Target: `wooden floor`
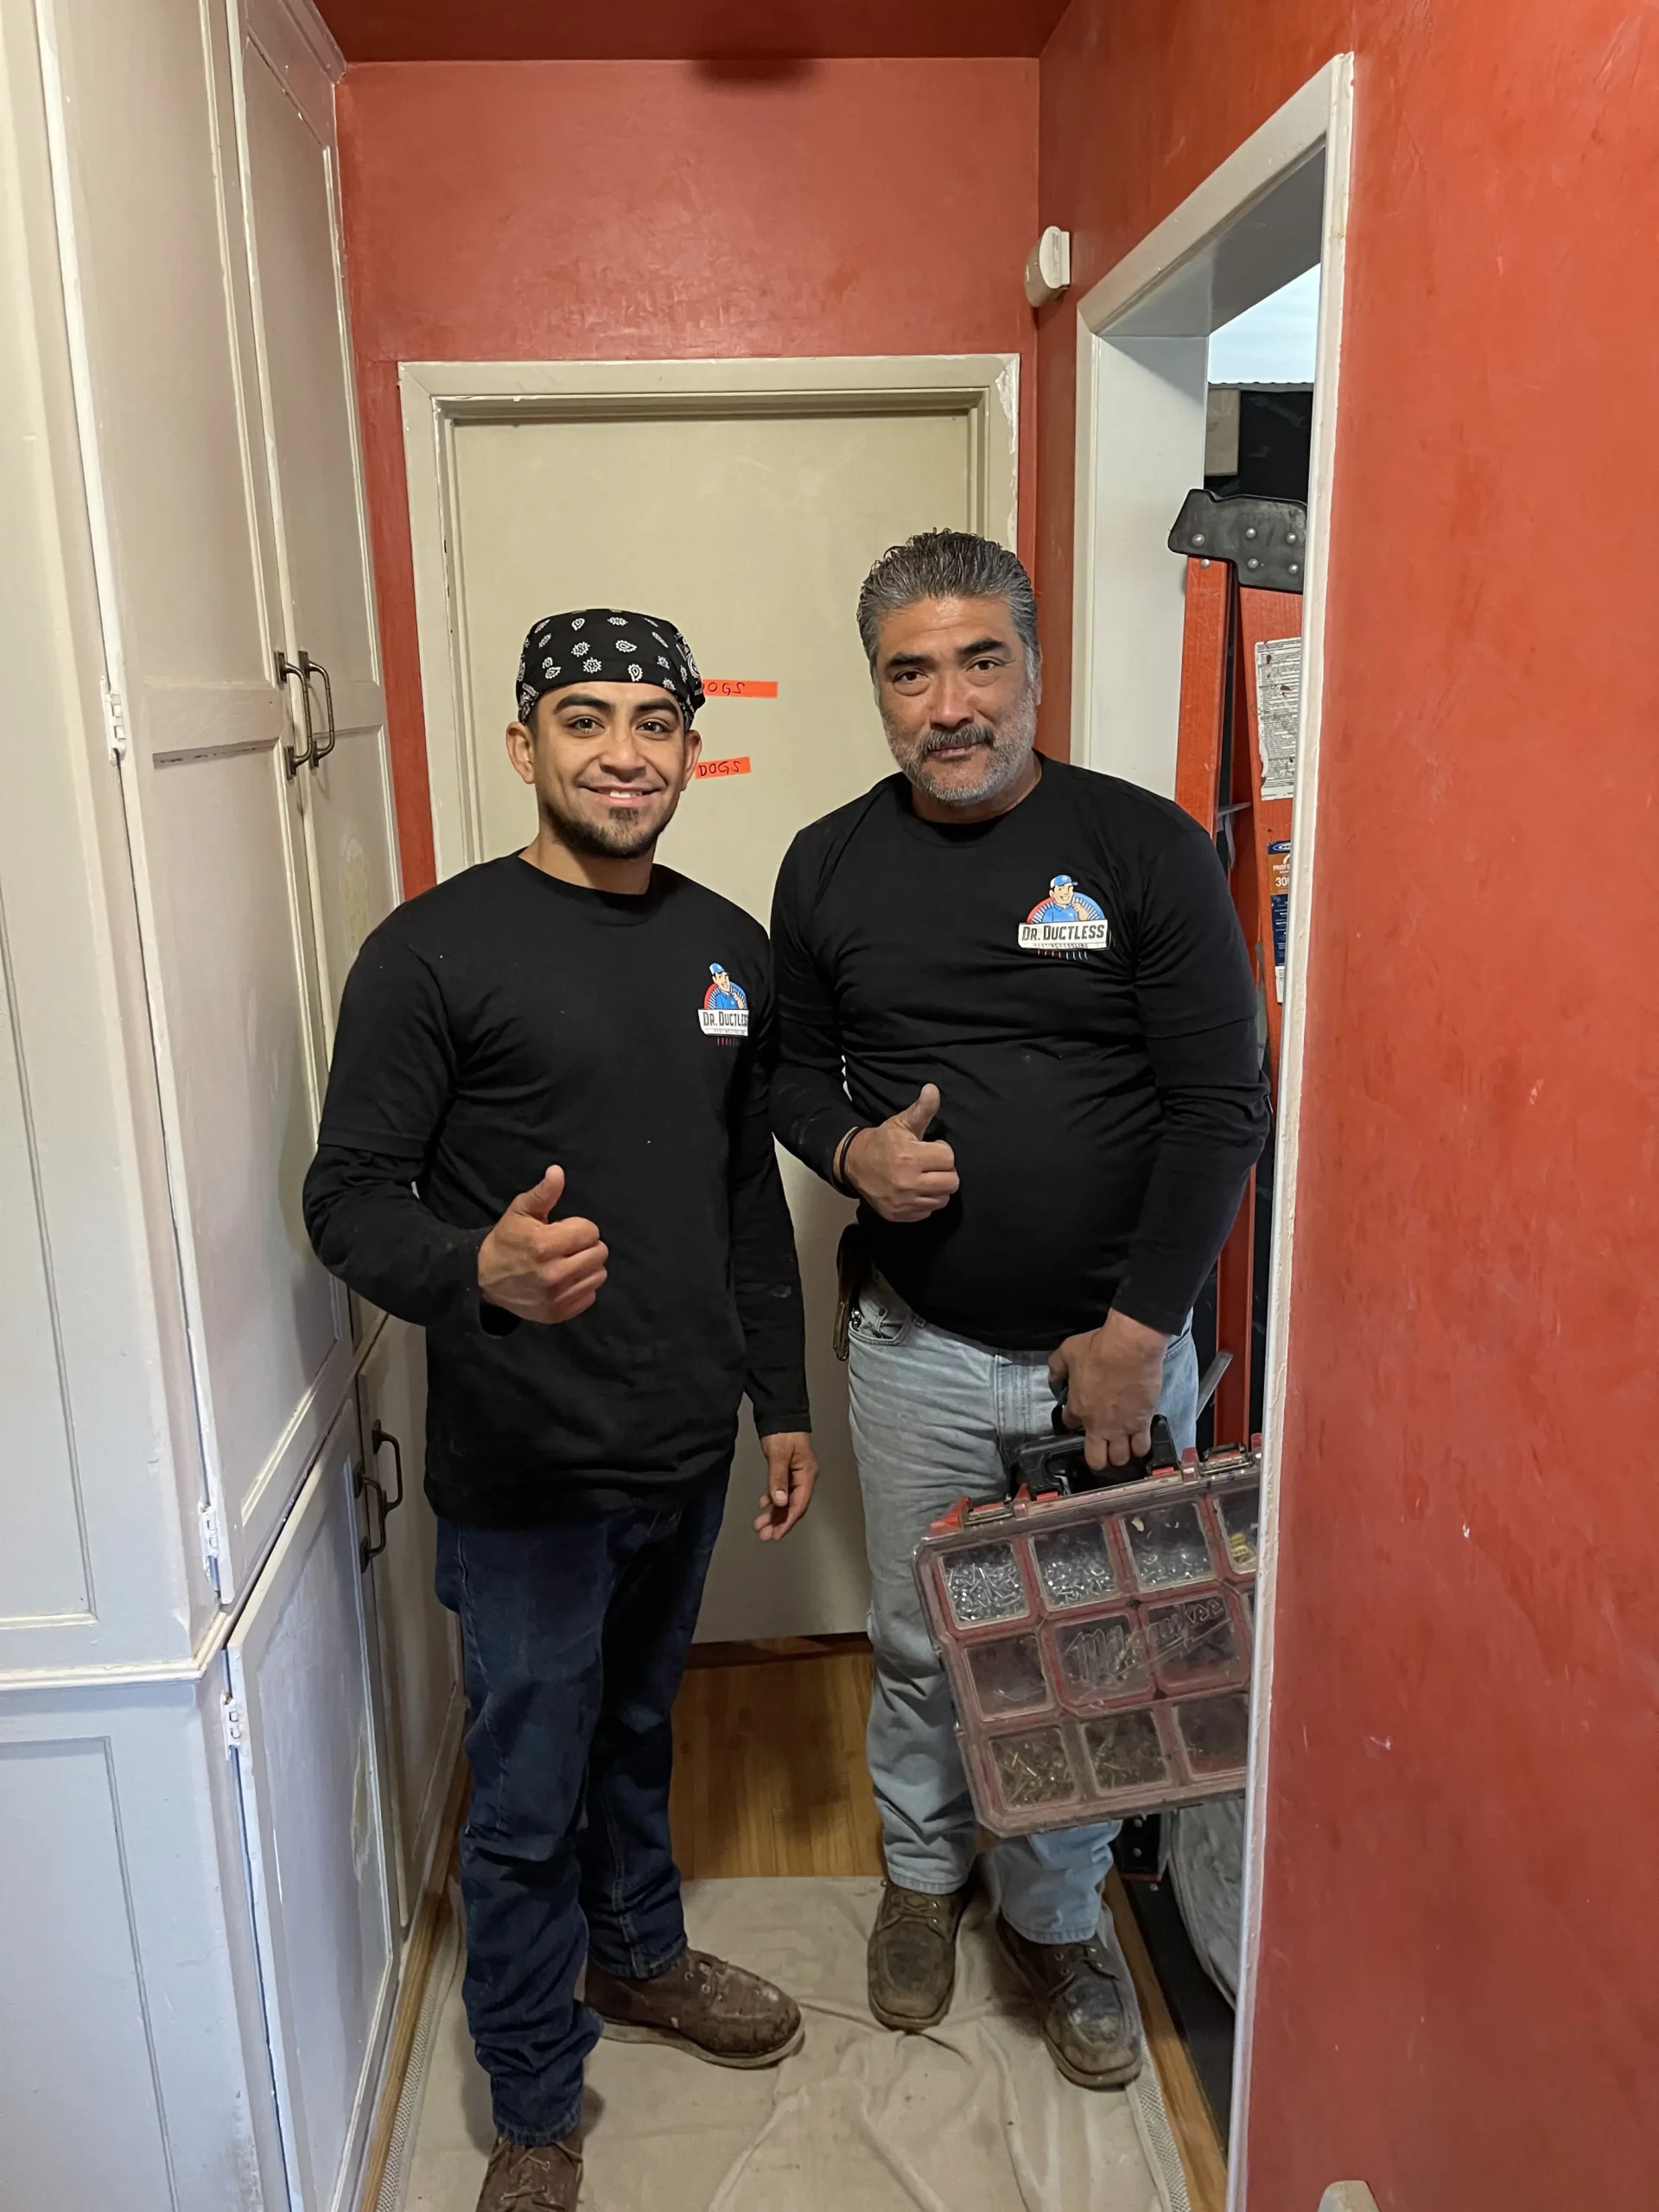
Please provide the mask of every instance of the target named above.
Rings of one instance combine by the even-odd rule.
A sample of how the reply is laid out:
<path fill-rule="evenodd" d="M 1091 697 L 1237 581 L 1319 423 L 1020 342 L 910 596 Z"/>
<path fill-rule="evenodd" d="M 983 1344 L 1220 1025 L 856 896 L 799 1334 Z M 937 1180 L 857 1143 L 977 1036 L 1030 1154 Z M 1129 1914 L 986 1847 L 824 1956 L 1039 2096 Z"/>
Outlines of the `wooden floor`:
<path fill-rule="evenodd" d="M 880 1829 L 863 1755 L 871 1662 L 862 1638 L 698 1648 L 676 1709 L 672 1819 L 677 1862 L 689 1878 L 880 1874 Z M 1148 2042 L 1187 2177 L 1192 2212 L 1224 2212 L 1226 2162 L 1205 2098 L 1114 1872 L 1106 1891 L 1137 1988 Z"/>
<path fill-rule="evenodd" d="M 671 1810 L 677 1860 L 686 1877 L 880 1875 L 880 1826 L 863 1755 L 871 1660 L 861 1638 L 782 1646 L 699 1647 L 699 1661 L 688 1674 L 675 1714 L 676 1765 Z"/>

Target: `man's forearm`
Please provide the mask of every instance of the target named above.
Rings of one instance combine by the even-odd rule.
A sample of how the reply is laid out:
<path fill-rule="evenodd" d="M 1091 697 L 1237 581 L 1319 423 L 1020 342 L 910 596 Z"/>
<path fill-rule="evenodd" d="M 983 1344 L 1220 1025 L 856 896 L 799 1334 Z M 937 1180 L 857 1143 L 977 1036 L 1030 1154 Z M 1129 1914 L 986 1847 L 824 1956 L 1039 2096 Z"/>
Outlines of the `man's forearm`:
<path fill-rule="evenodd" d="M 761 1178 L 734 1193 L 732 1234 L 733 1287 L 746 1348 L 746 1386 L 760 1434 L 809 1429 L 804 1308 L 791 1222 L 774 1160 L 770 1185 Z"/>
<path fill-rule="evenodd" d="M 730 1173 L 730 1249 L 734 1294 L 746 1345 L 746 1387 L 760 1435 L 810 1428 L 806 1382 L 804 1308 L 793 1225 L 783 1185 L 769 1116 L 769 1090 L 763 1063 L 753 1071 L 734 1134 Z"/>
<path fill-rule="evenodd" d="M 798 1287 L 791 1295 L 781 1286 L 751 1300 L 747 1313 L 740 1307 L 744 1330 L 746 1354 L 746 1394 L 750 1401 L 758 1435 L 810 1430 L 811 1425 L 806 1376 L 804 1319 Z"/>
<path fill-rule="evenodd" d="M 825 1180 L 840 1187 L 835 1170 L 847 1139 L 866 1125 L 851 1103 L 839 1077 L 825 1070 L 799 1064 L 779 1067 L 771 1082 L 772 1129 L 783 1147 Z"/>
<path fill-rule="evenodd" d="M 1220 1252 L 1268 1133 L 1268 1111 L 1265 1081 L 1245 1065 L 1220 1069 L 1216 1080 L 1199 1082 L 1195 1068 L 1182 1068 L 1185 1081 L 1164 1091 L 1165 1129 L 1114 1304 L 1116 1311 L 1167 1335 L 1178 1332 Z"/>
<path fill-rule="evenodd" d="M 338 1145 L 321 1147 L 306 1179 L 302 1210 L 314 1247 L 326 1267 L 356 1293 L 399 1318 L 423 1326 L 454 1316 L 468 1297 L 476 1298 L 478 1254 L 489 1227 L 463 1228 L 442 1222 L 425 1206 L 395 1164 Z"/>

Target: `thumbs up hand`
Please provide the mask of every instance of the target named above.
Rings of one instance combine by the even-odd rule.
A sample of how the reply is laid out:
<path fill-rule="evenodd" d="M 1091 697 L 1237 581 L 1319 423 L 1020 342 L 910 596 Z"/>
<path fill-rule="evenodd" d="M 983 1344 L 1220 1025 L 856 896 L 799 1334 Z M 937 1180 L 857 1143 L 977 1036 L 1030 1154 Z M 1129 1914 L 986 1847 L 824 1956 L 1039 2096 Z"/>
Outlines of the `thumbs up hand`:
<path fill-rule="evenodd" d="M 562 1167 L 550 1166 L 537 1185 L 514 1198 L 480 1247 L 478 1263 L 479 1290 L 484 1300 L 530 1321 L 549 1325 L 569 1320 L 592 1306 L 605 1279 L 608 1252 L 594 1222 L 578 1217 L 553 1223 L 547 1218 L 563 1194 L 565 1179 Z"/>
<path fill-rule="evenodd" d="M 914 1103 L 878 1126 L 858 1132 L 847 1147 L 840 1167 L 844 1179 L 885 1219 L 897 1223 L 918 1222 L 945 1206 L 959 1187 L 952 1148 L 942 1141 L 926 1141 L 926 1132 L 940 1109 L 941 1096 L 936 1085 L 925 1083 Z"/>

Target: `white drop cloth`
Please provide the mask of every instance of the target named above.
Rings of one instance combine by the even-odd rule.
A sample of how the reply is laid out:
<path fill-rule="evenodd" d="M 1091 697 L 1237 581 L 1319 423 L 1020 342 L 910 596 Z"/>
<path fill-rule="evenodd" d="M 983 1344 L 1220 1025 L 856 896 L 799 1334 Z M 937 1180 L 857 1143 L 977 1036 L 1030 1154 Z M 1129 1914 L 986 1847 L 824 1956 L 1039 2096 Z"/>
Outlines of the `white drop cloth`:
<path fill-rule="evenodd" d="M 753 2074 L 719 2069 L 659 2046 L 602 2043 L 589 2059 L 585 2212 L 1185 2212 L 1185 2189 L 1154 2170 L 1168 2128 L 1150 2066 L 1131 2093 L 1085 2093 L 1064 2082 L 1051 2065 L 1030 2006 L 992 1943 L 986 1904 L 976 1902 L 963 1925 L 956 1998 L 946 2020 L 925 2037 L 901 2037 L 880 2028 L 865 2005 L 865 1945 L 880 1891 L 874 1879 L 711 1880 L 686 1885 L 691 1942 L 775 1978 L 802 2002 L 808 2026 L 804 2049 L 779 2069 Z M 473 2212 L 491 2141 L 487 2086 L 470 2050 L 456 1974 L 443 1998 L 415 2143 L 404 2212 Z"/>

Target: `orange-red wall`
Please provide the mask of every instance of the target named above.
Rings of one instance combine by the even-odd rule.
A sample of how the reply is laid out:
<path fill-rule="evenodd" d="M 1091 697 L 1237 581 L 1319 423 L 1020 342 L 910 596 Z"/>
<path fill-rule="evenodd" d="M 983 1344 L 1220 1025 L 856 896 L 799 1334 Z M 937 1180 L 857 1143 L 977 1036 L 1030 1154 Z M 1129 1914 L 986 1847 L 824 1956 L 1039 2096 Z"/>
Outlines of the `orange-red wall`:
<path fill-rule="evenodd" d="M 1336 51 L 1357 52 L 1357 134 L 1334 524 L 1300 1190 L 1294 1266 L 1262 1992 L 1249 2122 L 1249 2212 L 1312 2212 L 1332 2179 L 1368 2178 L 1384 2212 L 1565 2212 L 1659 2203 L 1659 1518 L 1652 1453 L 1656 1130 L 1659 1105 L 1659 661 L 1653 583 L 1655 269 L 1659 246 L 1659 16 L 1614 0 L 1075 0 L 1042 61 L 1041 219 L 1071 228 L 1080 293 Z M 1039 538 L 1056 714 L 1063 716 L 1071 522 L 1073 302 L 1046 311 L 1040 340 Z"/>
<path fill-rule="evenodd" d="M 1037 63 L 1028 60 L 884 60 L 721 67 L 674 62 L 372 65 L 349 70 L 339 101 L 347 277 L 363 416 L 369 501 L 406 888 L 431 881 L 432 854 L 397 378 L 401 359 L 556 359 L 1024 351 L 1027 372 L 1034 360 L 1033 323 L 1020 279 L 1036 228 Z"/>
<path fill-rule="evenodd" d="M 1072 230 L 1076 286 L 1042 321 L 1037 508 L 1052 734 L 1065 730 L 1075 299 L 1336 50 L 1357 52 L 1357 120 L 1291 1360 L 1262 1989 L 1249 2115 L 1249 2212 L 1312 2212 L 1332 2178 L 1369 2178 L 1385 2212 L 1565 2212 L 1652 2203 L 1659 2164 L 1659 1509 L 1643 1451 L 1650 1433 L 1659 920 L 1659 663 L 1645 535 L 1654 493 L 1651 276 L 1659 236 L 1659 30 L 1650 8 L 1586 0 L 1077 0 L 1042 61 L 1040 218 Z M 397 359 L 964 350 L 1020 347 L 1031 330 L 1017 276 L 1039 221 L 1035 73 L 1028 62 L 874 61 L 748 77 L 671 64 L 412 65 L 352 70 L 340 98 L 349 271 L 408 886 L 430 880 L 430 849 L 395 375 Z"/>

